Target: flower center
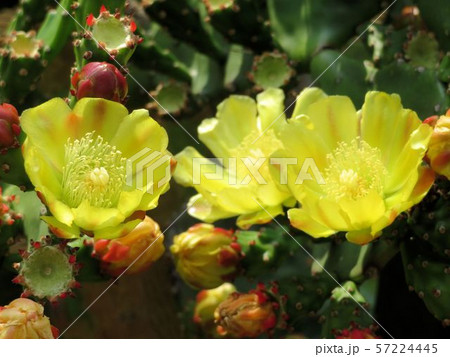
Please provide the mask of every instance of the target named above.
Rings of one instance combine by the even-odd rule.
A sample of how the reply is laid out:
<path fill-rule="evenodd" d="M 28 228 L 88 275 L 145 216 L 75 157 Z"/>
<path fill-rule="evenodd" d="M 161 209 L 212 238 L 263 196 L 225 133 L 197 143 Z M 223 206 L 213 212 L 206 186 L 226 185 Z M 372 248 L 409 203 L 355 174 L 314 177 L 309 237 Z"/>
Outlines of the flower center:
<path fill-rule="evenodd" d="M 328 165 L 325 171 L 325 182 L 324 189 L 329 198 L 337 201 L 345 197 L 355 200 L 365 196 L 372 191 L 382 194 L 384 178 L 387 172 L 382 162 L 380 150 L 371 146 L 359 138 L 356 138 L 351 143 L 341 142 L 333 152 L 327 156 Z"/>
<path fill-rule="evenodd" d="M 65 165 L 63 169 L 62 190 L 62 199 L 71 207 L 78 207 L 83 200 L 87 200 L 91 206 L 107 208 L 114 206 L 118 200 L 126 178 L 125 171 L 125 158 L 123 158 L 121 152 L 114 147 L 105 142 L 101 136 L 94 137 L 94 132 L 86 134 L 83 138 L 72 142 L 68 141 L 65 147 Z"/>

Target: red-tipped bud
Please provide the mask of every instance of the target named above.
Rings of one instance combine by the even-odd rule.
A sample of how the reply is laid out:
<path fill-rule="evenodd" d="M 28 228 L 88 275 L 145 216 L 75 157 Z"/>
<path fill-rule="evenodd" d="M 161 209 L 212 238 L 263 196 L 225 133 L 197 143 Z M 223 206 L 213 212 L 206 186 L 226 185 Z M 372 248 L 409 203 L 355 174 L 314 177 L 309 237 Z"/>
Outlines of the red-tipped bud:
<path fill-rule="evenodd" d="M 272 303 L 267 295 L 263 300 L 260 295 L 256 291 L 246 294 L 236 293 L 232 294 L 218 306 L 215 312 L 215 317 L 219 332 L 240 338 L 247 337 L 256 337 L 264 333 L 269 332 L 274 329 L 277 323 L 277 316 L 273 308 Z"/>
<path fill-rule="evenodd" d="M 231 279 L 236 273 L 241 259 L 241 255 L 233 239 L 233 232 L 222 229 L 209 224 L 197 224 L 175 237 L 174 242 L 170 249 L 175 259 L 177 271 L 186 282 L 194 287 L 202 289 L 211 289 L 220 286 L 223 282 Z"/>
<path fill-rule="evenodd" d="M 450 180 L 450 110 L 444 115 L 439 117 L 435 116 L 428 118 L 424 122 L 434 128 L 434 130 L 429 143 L 427 157 L 433 170 L 439 174 L 445 176 Z"/>
<path fill-rule="evenodd" d="M 230 294 L 236 291 L 235 287 L 229 283 L 225 283 L 217 288 L 208 290 L 202 290 L 198 293 L 196 298 L 196 302 L 193 319 L 195 323 L 200 325 L 204 330 L 207 333 L 212 336 L 217 336 L 216 326 L 214 322 L 214 313 L 219 304 L 228 298 Z"/>
<path fill-rule="evenodd" d="M 84 66 L 80 72 L 75 73 L 72 79 L 72 84 L 74 88 L 75 95 L 78 100 L 85 97 L 102 98 L 118 102 L 123 102 L 127 96 L 128 90 L 128 86 L 126 78 L 122 74 L 114 65 L 104 62 L 92 62 Z"/>
<path fill-rule="evenodd" d="M 0 150 L 7 149 L 11 147 L 18 146 L 18 142 L 17 137 L 21 132 L 18 112 L 15 107 L 9 104 L 5 103 L 0 106 Z"/>
<path fill-rule="evenodd" d="M 149 217 L 147 216 L 136 228 L 126 235 L 120 238 L 111 240 L 99 239 L 94 244 L 94 251 L 93 256 L 101 261 L 102 270 L 106 273 L 114 277 L 118 276 L 125 271 L 128 274 L 138 273 L 143 271 L 150 267 L 153 263 L 161 257 L 165 250 L 164 245 L 164 237 L 160 230 L 159 225 Z"/>

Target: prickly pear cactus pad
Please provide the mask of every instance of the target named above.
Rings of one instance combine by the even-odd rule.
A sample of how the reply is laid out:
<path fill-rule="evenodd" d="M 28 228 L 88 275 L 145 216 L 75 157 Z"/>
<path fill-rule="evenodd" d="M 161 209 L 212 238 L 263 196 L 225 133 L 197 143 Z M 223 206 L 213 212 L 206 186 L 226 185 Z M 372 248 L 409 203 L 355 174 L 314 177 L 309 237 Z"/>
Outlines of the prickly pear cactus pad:
<path fill-rule="evenodd" d="M 13 0 L 0 3 L 0 338 L 107 338 L 322 339 L 441 338 L 450 336 L 450 36 L 448 0 L 359 0 Z"/>

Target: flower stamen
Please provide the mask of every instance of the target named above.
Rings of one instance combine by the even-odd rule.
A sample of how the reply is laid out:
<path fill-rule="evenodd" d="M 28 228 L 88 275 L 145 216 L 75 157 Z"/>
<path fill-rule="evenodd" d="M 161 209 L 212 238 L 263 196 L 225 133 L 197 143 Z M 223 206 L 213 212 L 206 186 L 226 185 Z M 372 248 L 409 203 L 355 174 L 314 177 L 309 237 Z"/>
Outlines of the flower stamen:
<path fill-rule="evenodd" d="M 119 199 L 120 193 L 125 182 L 125 158 L 122 157 L 122 153 L 112 146 L 105 142 L 101 136 L 94 137 L 94 132 L 90 132 L 78 140 L 71 141 L 69 139 L 65 147 L 65 166 L 63 167 L 62 192 L 63 199 L 71 207 L 78 207 L 83 200 L 87 200 L 89 204 L 95 207 L 109 208 L 115 205 Z"/>
<path fill-rule="evenodd" d="M 328 166 L 325 170 L 325 183 L 324 188 L 325 192 L 330 199 L 337 201 L 343 198 L 349 198 L 355 200 L 365 197 L 369 192 L 374 191 L 380 194 L 383 192 L 383 185 L 385 177 L 387 171 L 382 162 L 380 149 L 371 146 L 359 138 L 357 138 L 348 143 L 344 142 L 340 142 L 332 153 L 327 155 Z"/>

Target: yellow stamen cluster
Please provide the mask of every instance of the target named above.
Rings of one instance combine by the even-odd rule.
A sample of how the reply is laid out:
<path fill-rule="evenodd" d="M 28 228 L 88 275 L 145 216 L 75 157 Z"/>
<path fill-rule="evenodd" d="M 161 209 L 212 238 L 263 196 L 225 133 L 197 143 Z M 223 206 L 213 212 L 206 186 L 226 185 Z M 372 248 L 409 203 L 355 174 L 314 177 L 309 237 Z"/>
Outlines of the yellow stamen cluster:
<path fill-rule="evenodd" d="M 72 142 L 69 139 L 65 147 L 65 164 L 63 168 L 62 191 L 63 200 L 68 203 L 71 207 L 77 207 L 83 200 L 87 200 L 89 204 L 95 207 L 99 207 L 108 208 L 116 205 L 126 178 L 125 165 L 125 158 L 122 157 L 122 153 L 112 146 L 105 142 L 103 138 L 96 135 L 92 132 L 87 134 L 80 139 Z"/>
<path fill-rule="evenodd" d="M 382 162 L 380 150 L 371 146 L 359 138 L 356 138 L 349 143 L 345 142 L 339 143 L 334 151 L 327 156 L 328 165 L 325 171 L 325 181 L 324 190 L 328 197 L 333 200 L 338 201 L 343 198 L 348 198 L 356 200 L 366 196 L 369 192 L 374 191 L 381 194 L 385 177 L 387 171 Z"/>

